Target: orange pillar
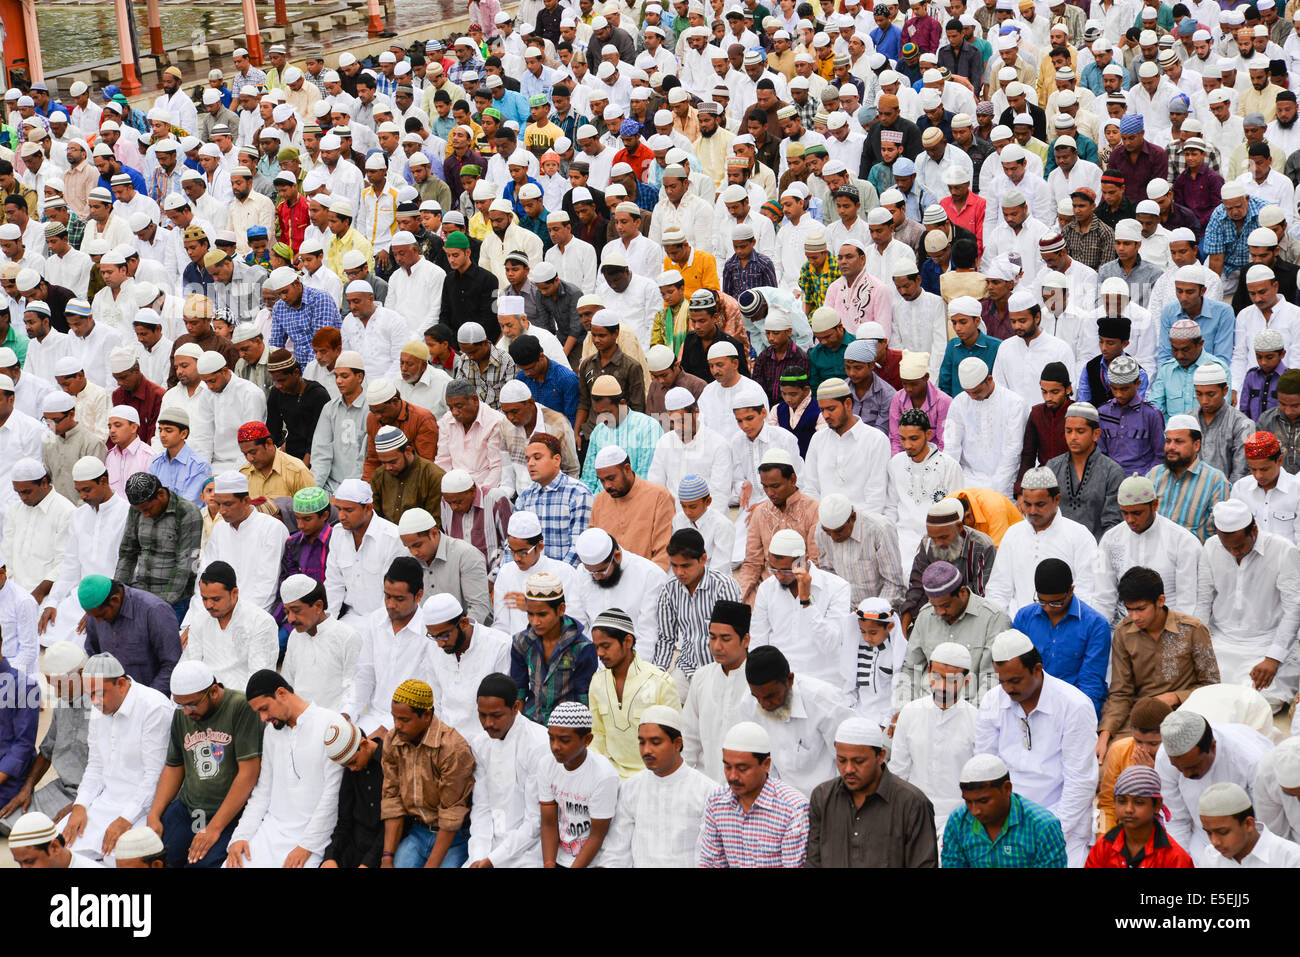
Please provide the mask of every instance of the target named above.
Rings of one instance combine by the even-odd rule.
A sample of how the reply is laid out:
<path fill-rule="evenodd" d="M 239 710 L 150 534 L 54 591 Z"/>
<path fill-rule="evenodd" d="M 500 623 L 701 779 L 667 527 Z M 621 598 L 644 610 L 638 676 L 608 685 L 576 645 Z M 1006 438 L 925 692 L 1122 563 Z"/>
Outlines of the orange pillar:
<path fill-rule="evenodd" d="M 288 25 L 288 21 L 287 10 L 285 0 L 275 0 L 274 7 L 274 11 L 275 17 L 274 22 L 276 26 L 281 27 Z"/>
<path fill-rule="evenodd" d="M 36 13 L 35 0 L 22 0 L 24 28 L 27 41 L 28 71 L 33 82 L 44 80 L 38 25 Z"/>
<path fill-rule="evenodd" d="M 254 0 L 242 0 L 242 4 L 245 24 L 245 33 L 246 41 L 245 46 L 248 51 L 250 60 L 255 65 L 260 66 L 263 62 L 263 54 L 260 36 L 260 29 Z"/>
<path fill-rule="evenodd" d="M 378 35 L 384 31 L 384 25 L 379 0 L 368 0 L 368 34 L 373 37 Z"/>
<path fill-rule="evenodd" d="M 128 97 L 138 94 L 142 88 L 132 40 L 129 19 L 131 14 L 126 0 L 115 0 L 115 9 L 117 21 L 119 47 L 123 71 L 122 93 Z"/>
<path fill-rule="evenodd" d="M 161 28 L 158 0 L 147 0 L 147 17 L 149 29 L 149 37 L 151 53 L 156 57 L 161 57 L 164 53 L 163 36 Z"/>

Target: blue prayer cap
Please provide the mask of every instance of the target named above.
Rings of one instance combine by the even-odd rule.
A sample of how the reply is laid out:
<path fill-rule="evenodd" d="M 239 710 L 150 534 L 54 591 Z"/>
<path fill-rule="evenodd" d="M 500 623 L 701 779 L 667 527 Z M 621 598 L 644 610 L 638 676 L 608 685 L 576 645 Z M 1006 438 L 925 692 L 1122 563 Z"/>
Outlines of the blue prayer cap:
<path fill-rule="evenodd" d="M 1126 135 L 1136 133 L 1144 132 L 1144 119 L 1142 115 L 1138 114 L 1125 114 L 1120 121 L 1120 131 L 1121 135 Z"/>
<path fill-rule="evenodd" d="M 875 360 L 877 352 L 877 346 L 875 340 L 863 339 L 856 339 L 847 346 L 844 359 L 848 361 L 867 363 Z"/>
<path fill-rule="evenodd" d="M 641 127 L 640 123 L 632 119 L 625 119 L 620 126 L 619 136 L 634 136 L 639 135 Z"/>
<path fill-rule="evenodd" d="M 258 238 L 268 238 L 268 232 L 265 226 L 255 225 L 248 228 L 246 232 L 247 239 Z"/>
<path fill-rule="evenodd" d="M 905 157 L 900 157 L 895 162 L 892 168 L 892 171 L 895 177 L 902 176 L 912 176 L 916 175 L 916 168 L 912 160 Z"/>
<path fill-rule="evenodd" d="M 683 477 L 678 490 L 678 500 L 683 503 L 698 501 L 710 495 L 708 484 L 702 476 L 695 474 Z"/>

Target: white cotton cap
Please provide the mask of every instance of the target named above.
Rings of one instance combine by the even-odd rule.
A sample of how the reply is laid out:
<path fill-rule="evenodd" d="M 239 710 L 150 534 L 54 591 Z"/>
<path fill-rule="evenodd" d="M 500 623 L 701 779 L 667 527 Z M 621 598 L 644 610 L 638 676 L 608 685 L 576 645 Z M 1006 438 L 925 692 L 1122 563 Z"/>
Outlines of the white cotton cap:
<path fill-rule="evenodd" d="M 82 645 L 71 641 L 60 641 L 52 644 L 46 649 L 41 662 L 41 670 L 47 677 L 56 677 L 72 675 L 83 667 L 88 657 Z"/>
<path fill-rule="evenodd" d="M 950 641 L 941 643 L 933 649 L 930 655 L 930 663 L 938 663 L 960 668 L 969 671 L 972 667 L 972 656 L 968 647 L 959 643 Z"/>
<path fill-rule="evenodd" d="M 596 527 L 590 527 L 579 535 L 575 542 L 575 549 L 579 559 L 585 564 L 597 564 L 605 561 L 610 557 L 614 544 L 612 537 L 603 529 Z"/>
<path fill-rule="evenodd" d="M 525 402 L 532 398 L 532 393 L 524 383 L 517 379 L 511 379 L 501 389 L 498 396 L 500 404 L 508 404 Z M 444 478 L 442 487 L 446 491 L 446 478 Z"/>
<path fill-rule="evenodd" d="M 295 574 L 288 577 L 281 585 L 279 591 L 282 602 L 286 604 L 299 601 L 314 590 L 320 582 L 304 574 Z"/>
<path fill-rule="evenodd" d="M 738 357 L 738 351 L 733 343 L 726 341 L 716 342 L 710 346 L 707 355 L 707 360 L 729 357 Z"/>
<path fill-rule="evenodd" d="M 129 860 L 146 858 L 163 853 L 165 849 L 161 838 L 151 827 L 139 825 L 124 832 L 118 839 L 112 852 L 116 860 Z"/>
<path fill-rule="evenodd" d="M 124 668 L 119 660 L 113 654 L 106 652 L 101 652 L 89 657 L 83 667 L 83 676 L 88 679 L 95 678 L 109 679 L 122 677 L 126 675 Z"/>
<path fill-rule="evenodd" d="M 1272 761 L 1274 774 L 1279 785 L 1284 788 L 1293 788 L 1300 787 L 1300 737 L 1293 736 L 1278 744 L 1272 754 Z M 50 653 L 47 649 L 46 657 L 47 661 Z"/>
<path fill-rule="evenodd" d="M 1202 817 L 1228 817 L 1250 810 L 1253 806 L 1251 797 L 1245 789 L 1235 782 L 1221 781 L 1207 787 L 1200 796 L 1198 803 L 1198 815 Z"/>
<path fill-rule="evenodd" d="M 172 695 L 187 695 L 201 693 L 213 685 L 216 680 L 212 668 L 203 661 L 196 659 L 185 659 L 175 665 L 170 680 L 170 691 Z"/>
<path fill-rule="evenodd" d="M 397 388 L 391 380 L 381 378 L 369 383 L 366 390 L 367 405 L 376 405 L 390 401 L 397 396 Z"/>
<path fill-rule="evenodd" d="M 96 480 L 105 474 L 107 470 L 106 463 L 98 457 L 91 455 L 80 457 L 74 464 L 72 470 L 72 477 L 74 482 L 87 482 Z"/>
<path fill-rule="evenodd" d="M 790 557 L 803 557 L 806 552 L 806 542 L 800 533 L 792 529 L 781 529 L 774 534 L 769 543 L 768 551 L 771 555 Z"/>
<path fill-rule="evenodd" d="M 111 408 L 108 414 L 108 420 L 118 419 L 140 425 L 141 422 L 138 411 L 133 407 L 126 405 L 116 405 Z"/>
<path fill-rule="evenodd" d="M 214 482 L 214 492 L 221 494 L 249 494 L 249 488 L 248 477 L 240 472 L 231 470 L 224 472 L 216 476 Z"/>
<path fill-rule="evenodd" d="M 664 405 L 667 412 L 680 411 L 688 408 L 696 403 L 695 397 L 688 389 L 678 386 L 669 390 L 664 397 Z"/>
<path fill-rule="evenodd" d="M 822 527 L 829 529 L 839 529 L 848 521 L 853 512 L 852 504 L 846 496 L 840 493 L 832 493 L 823 497 L 819 505 L 819 521 Z"/>
<path fill-rule="evenodd" d="M 771 738 L 766 730 L 754 722 L 744 721 L 735 725 L 728 730 L 722 742 L 722 749 L 728 751 L 749 752 L 755 754 L 770 754 L 772 750 Z"/>
<path fill-rule="evenodd" d="M 338 500 L 361 504 L 373 504 L 373 492 L 369 483 L 357 478 L 349 478 L 340 483 L 333 496 Z"/>
<path fill-rule="evenodd" d="M 977 783 L 995 781 L 999 780 L 1008 775 L 1008 768 L 1001 758 L 993 754 L 984 753 L 974 755 L 963 764 L 959 777 L 959 783 Z"/>
<path fill-rule="evenodd" d="M 37 811 L 30 811 L 20 816 L 13 826 L 8 839 L 8 847 L 13 848 L 20 848 L 44 845 L 53 842 L 60 832 L 53 821 L 44 813 Z"/>
<path fill-rule="evenodd" d="M 665 370 L 671 366 L 675 360 L 675 354 L 671 348 L 661 343 L 651 347 L 647 354 L 647 363 L 651 372 L 657 372 Z"/>
<path fill-rule="evenodd" d="M 994 638 L 990 646 L 991 659 L 996 663 L 1000 663 L 1009 661 L 1034 650 L 1033 642 L 1021 631 L 1014 629 L 1009 629 L 1001 632 Z"/>
<path fill-rule="evenodd" d="M 1207 725 L 1206 719 L 1197 713 L 1181 708 L 1168 715 L 1161 723 L 1160 728 L 1163 748 L 1168 756 L 1177 757 L 1185 754 L 1195 747 L 1204 735 Z"/>
<path fill-rule="evenodd" d="M 949 315 L 961 315 L 977 317 L 981 316 L 982 312 L 980 301 L 970 296 L 958 296 L 952 300 L 948 307 Z"/>
<path fill-rule="evenodd" d="M 469 472 L 463 469 L 453 469 L 444 474 L 441 484 L 441 492 L 455 494 L 466 492 L 474 488 L 474 481 Z"/>
<path fill-rule="evenodd" d="M 435 518 L 424 508 L 411 508 L 404 510 L 398 523 L 398 531 L 400 535 L 418 534 L 429 531 L 436 526 Z"/>
<path fill-rule="evenodd" d="M 595 459 L 596 468 L 600 469 L 617 466 L 629 462 L 628 455 L 623 448 L 615 444 L 603 446 L 597 453 Z"/>
<path fill-rule="evenodd" d="M 329 759 L 338 764 L 345 764 L 352 760 L 360 748 L 363 736 L 358 728 L 340 714 L 330 713 L 323 737 L 324 750 Z"/>
<path fill-rule="evenodd" d="M 534 512 L 524 511 L 516 511 L 511 516 L 508 523 L 507 532 L 508 536 L 528 540 L 543 534 L 539 517 Z"/>
<path fill-rule="evenodd" d="M 1244 501 L 1237 499 L 1227 499 L 1216 504 L 1213 508 L 1213 519 L 1216 532 L 1231 533 L 1241 531 L 1249 527 L 1254 520 L 1253 514 L 1249 505 Z"/>
<path fill-rule="evenodd" d="M 1223 366 L 1216 362 L 1209 362 L 1196 368 L 1193 375 L 1194 385 L 1216 385 L 1227 384 L 1228 380 L 1227 373 Z"/>
<path fill-rule="evenodd" d="M 227 368 L 227 361 L 221 353 L 207 349 L 196 361 L 197 371 L 202 375 L 213 374 Z"/>
<path fill-rule="evenodd" d="M 958 379 L 963 390 L 973 389 L 985 381 L 989 375 L 988 365 L 977 357 L 971 356 L 962 360 L 958 368 Z"/>
<path fill-rule="evenodd" d="M 114 374 L 126 372 L 138 363 L 138 357 L 134 350 L 127 347 L 114 347 L 109 354 L 109 369 Z"/>
<path fill-rule="evenodd" d="M 834 743 L 855 746 L 868 746 L 883 750 L 887 745 L 884 734 L 879 725 L 872 721 L 859 717 L 854 717 L 843 720 L 838 726 L 835 732 Z"/>
<path fill-rule="evenodd" d="M 48 474 L 45 464 L 29 457 L 19 459 L 12 467 L 10 474 L 11 480 L 17 482 L 38 482 Z"/>
<path fill-rule="evenodd" d="M 1195 417 L 1187 414 L 1177 414 L 1170 417 L 1167 422 L 1165 428 L 1166 433 L 1179 430 L 1201 431 L 1201 426 Z"/>
<path fill-rule="evenodd" d="M 422 621 L 425 626 L 439 625 L 459 620 L 466 614 L 462 605 L 453 595 L 447 593 L 438 593 L 426 600 L 422 607 Z"/>

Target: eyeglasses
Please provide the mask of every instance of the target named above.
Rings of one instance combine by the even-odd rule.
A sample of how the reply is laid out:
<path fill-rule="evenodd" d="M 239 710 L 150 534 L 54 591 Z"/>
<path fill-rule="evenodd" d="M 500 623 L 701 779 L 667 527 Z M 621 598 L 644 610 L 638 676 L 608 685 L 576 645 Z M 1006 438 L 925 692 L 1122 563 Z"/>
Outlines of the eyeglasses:
<path fill-rule="evenodd" d="M 1032 751 L 1032 732 L 1030 724 L 1027 717 L 1022 715 L 1020 719 L 1022 734 L 1022 742 L 1026 751 Z"/>
<path fill-rule="evenodd" d="M 1072 600 L 1072 596 L 1057 600 L 1047 601 L 1036 595 L 1035 600 L 1041 607 L 1057 610 L 1068 607 Z"/>
<path fill-rule="evenodd" d="M 455 637 L 459 631 L 459 623 L 446 630 L 441 632 L 434 632 L 429 629 L 425 629 L 432 640 L 441 642 Z"/>
<path fill-rule="evenodd" d="M 525 557 L 540 547 L 542 546 L 540 542 L 521 549 L 512 547 L 508 549 L 516 560 Z"/>

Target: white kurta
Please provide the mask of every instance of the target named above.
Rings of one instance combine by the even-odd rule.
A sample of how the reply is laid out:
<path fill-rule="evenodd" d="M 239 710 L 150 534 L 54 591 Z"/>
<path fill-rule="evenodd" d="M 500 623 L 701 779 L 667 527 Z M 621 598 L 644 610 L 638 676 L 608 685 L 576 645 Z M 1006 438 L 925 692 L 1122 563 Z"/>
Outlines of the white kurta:
<path fill-rule="evenodd" d="M 208 425 L 198 440 L 192 431 L 191 440 L 195 452 L 212 464 L 214 474 L 241 468 L 246 462 L 237 442 L 238 429 L 249 421 L 266 421 L 266 394 L 258 385 L 232 374 L 220 393 L 215 393 L 205 387 L 201 394 L 196 412 Z"/>
<path fill-rule="evenodd" d="M 1258 764 L 1252 793 L 1257 818 L 1275 834 L 1288 840 L 1295 841 L 1300 837 L 1300 799 L 1285 793 L 1278 782 L 1275 765 L 1277 753 L 1275 749 L 1265 754 Z"/>
<path fill-rule="evenodd" d="M 807 798 L 817 785 L 837 776 L 834 743 L 835 732 L 841 722 L 855 715 L 843 703 L 843 693 L 826 683 L 797 673 L 787 700 L 791 710 L 788 718 L 782 721 L 774 718 L 751 697 L 748 703 L 748 715 L 744 720 L 755 721 L 769 733 L 772 745 L 771 760 L 772 772 L 781 780 L 795 788 Z"/>
<path fill-rule="evenodd" d="M 685 444 L 676 431 L 669 428 L 658 442 L 647 477 L 649 481 L 665 486 L 675 499 L 682 480 L 689 475 L 699 475 L 707 481 L 712 501 L 711 507 L 725 513 L 728 507 L 731 489 L 733 466 L 730 447 L 722 435 L 702 423 L 692 441 Z"/>
<path fill-rule="evenodd" d="M 508 606 L 505 600 L 506 595 L 514 593 L 524 594 L 526 580 L 533 575 L 545 572 L 557 575 L 562 581 L 566 595 L 573 590 L 575 568 L 566 562 L 551 558 L 542 554 L 536 564 L 526 571 L 513 561 L 502 561 L 493 589 L 494 614 L 493 619 L 495 628 L 513 636 L 528 627 L 526 611 Z"/>
<path fill-rule="evenodd" d="M 974 745 L 977 710 L 968 700 L 960 699 L 948 709 L 940 709 L 930 695 L 910 702 L 900 710 L 892 742 L 889 769 L 900 778 L 920 788 L 930 800 L 934 808 L 936 832 L 941 836 L 949 815 L 964 805 L 959 785 L 961 768 L 974 753 Z"/>
<path fill-rule="evenodd" d="M 432 674 L 430 682 L 433 689 L 436 712 L 441 720 L 467 736 L 479 727 L 477 712 L 477 692 L 479 685 L 486 676 L 496 673 L 510 674 L 511 635 L 474 621 L 470 646 L 459 656 L 446 652 L 425 634 L 428 647 L 426 662 Z"/>
<path fill-rule="evenodd" d="M 180 660 L 201 660 L 211 668 L 217 680 L 226 687 L 238 690 L 244 689 L 253 673 L 265 669 L 274 670 L 279 656 L 278 629 L 274 618 L 261 608 L 241 597 L 237 602 L 225 627 L 204 610 L 190 619 L 188 639 Z"/>
<path fill-rule="evenodd" d="M 1259 837 L 1254 847 L 1241 861 L 1226 857 L 1210 845 L 1204 848 L 1196 858 L 1196 867 L 1213 869 L 1278 868 L 1300 868 L 1300 845 L 1271 833 L 1268 827 L 1258 821 L 1255 826 L 1259 832 Z"/>
<path fill-rule="evenodd" d="M 475 777 L 469 823 L 470 829 L 467 865 L 486 857 L 496 867 L 541 867 L 540 810 L 538 795 L 538 777 L 554 762 L 546 729 L 518 714 L 505 737 L 500 740 L 491 739 L 480 729 L 466 736 L 476 760 Z"/>
<path fill-rule="evenodd" d="M 5 513 L 3 524 L 4 559 L 9 580 L 29 593 L 43 582 L 56 580 L 69 544 L 67 531 L 76 508 L 73 503 L 51 488 L 43 500 L 32 508 L 15 497 Z"/>
<path fill-rule="evenodd" d="M 57 608 L 55 620 L 41 637 L 41 644 L 48 645 L 63 640 L 74 640 L 76 626 L 85 614 L 77 599 L 76 589 L 82 578 L 96 573 L 111 578 L 114 574 L 125 524 L 131 509 L 124 499 L 114 495 L 97 509 L 84 503 L 75 509 L 68 527 L 68 547 L 54 583 L 41 606 L 42 610 L 49 608 Z"/>
<path fill-rule="evenodd" d="M 764 411 L 768 408 L 767 394 L 748 377 L 740 376 L 733 386 L 724 386 L 716 380 L 708 383 L 697 400 L 700 423 L 708 427 L 722 436 L 730 443 L 736 435 L 743 441 L 745 436 L 736 422 L 731 403 L 736 390 L 742 388 L 753 391 L 756 398 L 762 392 Z M 794 447 L 797 453 L 797 442 Z"/>
<path fill-rule="evenodd" d="M 929 509 L 951 493 L 965 487 L 962 469 L 952 457 L 939 450 L 930 442 L 928 456 L 921 462 L 916 462 L 905 452 L 899 452 L 890 459 L 887 467 L 888 485 L 888 502 L 883 513 L 887 521 L 896 525 L 901 559 L 908 568 L 925 533 L 925 518 Z"/>
<path fill-rule="evenodd" d="M 792 432 L 769 423 L 764 426 L 752 442 L 736 425 L 726 434 L 731 448 L 734 473 L 733 478 L 733 496 L 739 496 L 743 483 L 748 482 L 752 488 L 750 504 L 761 501 L 763 496 L 758 468 L 764 456 L 770 449 L 777 448 L 784 450 L 791 456 L 796 474 L 802 476 L 804 472 L 804 464 L 798 448 L 798 441 Z"/>
<path fill-rule="evenodd" d="M 810 562 L 811 588 L 811 604 L 805 608 L 774 576 L 770 576 L 759 585 L 754 599 L 750 649 L 773 644 L 784 654 L 790 665 L 790 670 L 798 676 L 810 676 L 831 686 L 845 703 L 854 678 L 854 671 L 845 672 L 845 662 L 850 656 L 849 649 L 856 647 L 858 629 L 851 609 L 849 583 L 839 576 L 823 571 Z"/>
<path fill-rule="evenodd" d="M 356 546 L 353 533 L 338 525 L 331 535 L 329 552 L 327 557 L 325 583 L 331 614 L 348 617 L 365 615 L 382 606 L 382 580 L 393 559 L 410 553 L 402 544 L 395 524 L 374 513 L 363 534 L 360 549 Z"/>
<path fill-rule="evenodd" d="M 605 849 L 605 865 L 610 867 L 693 868 L 697 863 L 704 809 L 709 797 L 718 787 L 715 781 L 684 763 L 669 775 L 661 776 L 644 769 L 621 783 L 618 810 L 615 815 Z"/>
<path fill-rule="evenodd" d="M 0 655 L 11 663 L 16 670 L 34 679 L 40 679 L 40 670 L 38 664 L 40 645 L 37 632 L 38 606 L 30 594 L 15 584 L 6 582 L 0 589 Z"/>
<path fill-rule="evenodd" d="M 573 589 L 577 604 L 566 603 L 566 614 L 581 622 L 589 633 L 592 621 L 607 609 L 620 608 L 629 614 L 636 627 L 634 649 L 644 661 L 653 661 L 654 647 L 658 637 L 657 609 L 659 592 L 667 579 L 667 573 L 651 560 L 623 549 L 621 566 L 622 572 L 619 582 L 612 587 L 600 587 L 583 565 L 575 569 Z"/>
<path fill-rule="evenodd" d="M 359 643 L 354 682 L 340 707 L 367 736 L 380 727 L 391 728 L 391 708 L 393 692 L 404 680 L 417 679 L 432 683 L 432 670 L 428 659 L 439 650 L 429 637 L 418 612 L 405 626 L 395 633 L 385 609 L 381 607 L 361 618 L 356 624 Z M 435 702 L 438 714 L 445 720 L 442 699 L 435 693 Z"/>
<path fill-rule="evenodd" d="M 710 508 L 696 521 L 692 521 L 679 510 L 673 517 L 673 532 L 685 528 L 693 528 L 702 535 L 708 560 L 708 567 L 727 574 L 731 572 L 733 565 L 732 559 L 737 533 L 737 526 L 727 518 L 727 513 L 721 510 Z"/>
<path fill-rule="evenodd" d="M 88 729 L 88 759 L 75 802 L 87 809 L 87 823 L 82 835 L 72 842 L 70 849 L 93 858 L 99 858 L 105 830 L 118 818 L 125 818 L 134 826 L 143 822 L 164 764 L 169 741 L 173 704 L 164 694 L 133 680 L 117 711 L 107 716 L 95 707 L 91 710 Z"/>
<path fill-rule="evenodd" d="M 1038 533 L 1027 520 L 1008 527 L 998 548 L 998 559 L 985 589 L 985 597 L 1002 607 L 1012 617 L 1022 607 L 1035 602 L 1034 574 L 1039 562 L 1049 558 L 1060 558 L 1073 569 L 1075 591 L 1081 601 L 1092 604 L 1094 575 L 1097 561 L 1097 544 L 1091 533 L 1083 526 L 1058 513 L 1046 529 Z"/>
<path fill-rule="evenodd" d="M 1272 533 L 1293 544 L 1300 542 L 1300 528 L 1297 523 L 1300 518 L 1300 478 L 1284 470 L 1280 470 L 1274 488 L 1263 491 L 1253 475 L 1243 476 L 1233 484 L 1230 497 L 1244 501 L 1249 505 L 1261 532 Z"/>
<path fill-rule="evenodd" d="M 1127 610 L 1118 602 L 1117 589 L 1119 579 L 1132 567 L 1141 566 L 1156 571 L 1162 578 L 1167 606 L 1190 615 L 1196 606 L 1198 566 L 1201 547 L 1199 541 L 1185 528 L 1156 513 L 1150 528 L 1141 534 L 1135 533 L 1122 521 L 1105 532 L 1099 542 L 1094 571 L 1094 589 L 1092 605 L 1113 623 L 1117 623 L 1127 615 Z"/>
<path fill-rule="evenodd" d="M 261 772 L 230 842 L 248 841 L 249 859 L 241 861 L 243 867 L 280 868 L 288 854 L 299 846 L 311 852 L 305 867 L 318 867 L 337 820 L 339 788 L 345 768 L 327 757 L 323 745 L 326 727 L 332 716 L 328 710 L 312 702 L 293 725 L 277 729 L 268 726 L 264 735 Z"/>
<path fill-rule="evenodd" d="M 235 571 L 241 599 L 268 612 L 274 609 L 278 599 L 280 563 L 288 532 L 282 521 L 255 509 L 237 528 L 225 520 L 215 524 L 200 557 L 199 574 L 214 561 L 226 561 Z M 198 616 L 208 614 L 203 608 L 201 595 L 196 587 L 190 611 L 186 616 L 186 625 Z M 331 547 L 337 538 L 331 536 Z"/>
<path fill-rule="evenodd" d="M 341 710 L 352 697 L 362 642 L 354 629 L 331 616 L 318 624 L 314 635 L 294 630 L 290 632 L 281 672 L 299 696 L 331 710 Z"/>
<path fill-rule="evenodd" d="M 991 396 L 977 402 L 965 391 L 954 397 L 945 421 L 944 438 L 944 451 L 959 462 L 968 485 L 987 488 L 1011 498 L 1022 449 L 1024 430 L 1030 408 L 1018 394 L 1008 388 L 995 387 Z"/>
<path fill-rule="evenodd" d="M 399 359 L 403 345 L 414 336 L 423 337 L 423 331 L 413 333 L 406 319 L 396 312 L 383 306 L 377 306 L 364 324 L 353 312 L 343 318 L 340 330 L 344 349 L 358 352 L 362 356 L 366 374 L 369 379 L 387 378 L 391 380 L 400 378 Z"/>
<path fill-rule="evenodd" d="M 804 472 L 800 476 L 801 489 L 812 498 L 821 499 L 833 493 L 842 493 L 856 506 L 874 513 L 883 513 L 887 505 L 887 468 L 891 454 L 889 439 L 884 433 L 858 419 L 843 435 L 831 428 L 817 430 L 809 443 Z"/>
<path fill-rule="evenodd" d="M 722 742 L 731 727 L 749 717 L 752 698 L 746 678 L 744 662 L 727 674 L 717 662 L 712 662 L 693 673 L 682 713 L 683 757 L 687 764 L 697 768 L 717 784 L 725 783 L 722 761 Z"/>
<path fill-rule="evenodd" d="M 411 338 L 422 339 L 424 330 L 438 322 L 440 313 L 442 290 L 445 280 L 445 273 L 439 266 L 421 257 L 410 270 L 399 266 L 388 279 L 388 290 L 384 303 L 386 308 L 395 312 L 406 321 Z"/>
<path fill-rule="evenodd" d="M 1028 409 L 1042 401 L 1040 382 L 1042 370 L 1048 363 L 1056 361 L 1063 362 L 1067 370 L 1074 370 L 1075 364 L 1073 352 L 1064 341 L 1045 332 L 1041 332 L 1032 342 L 1027 344 L 1023 338 L 1016 336 L 1004 340 L 999 348 L 992 370 L 994 380 L 999 386 L 1013 391 L 1023 399 Z"/>

